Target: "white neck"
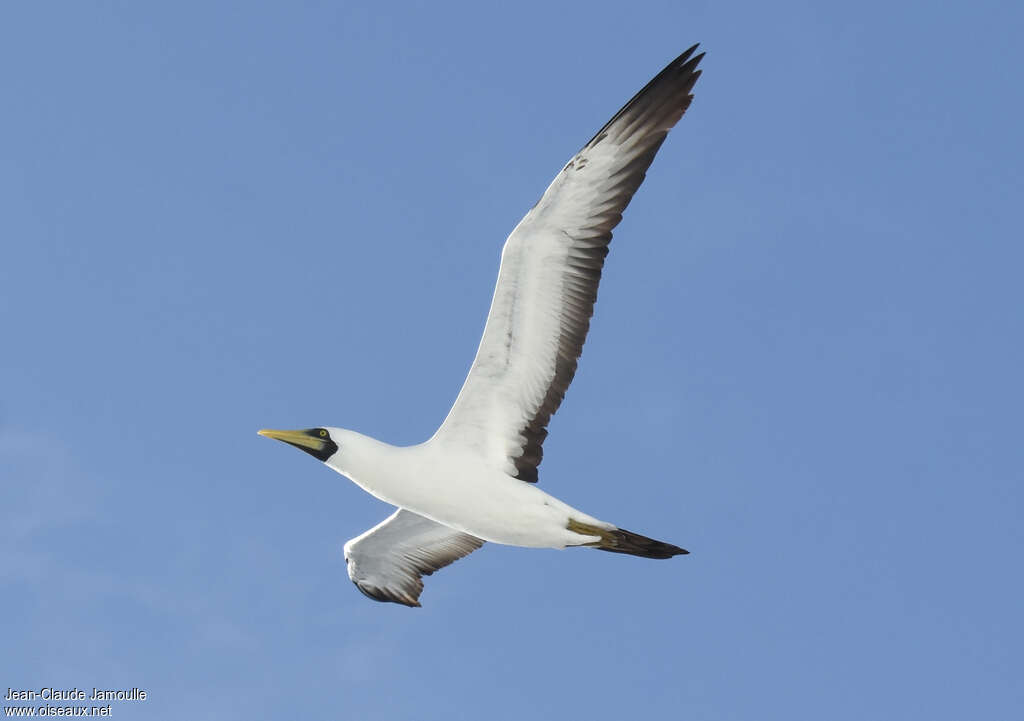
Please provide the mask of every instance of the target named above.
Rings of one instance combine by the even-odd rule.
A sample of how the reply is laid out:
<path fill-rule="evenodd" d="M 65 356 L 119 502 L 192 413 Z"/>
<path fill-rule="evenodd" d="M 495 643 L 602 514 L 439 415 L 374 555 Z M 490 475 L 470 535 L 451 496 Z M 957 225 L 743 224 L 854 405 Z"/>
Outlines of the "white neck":
<path fill-rule="evenodd" d="M 401 493 L 401 488 L 408 482 L 410 473 L 414 472 L 409 451 L 416 447 L 406 448 L 394 446 L 350 430 L 331 428 L 330 433 L 339 450 L 325 462 L 328 466 L 347 477 L 368 492 L 384 501 L 398 505 L 395 495 Z"/>

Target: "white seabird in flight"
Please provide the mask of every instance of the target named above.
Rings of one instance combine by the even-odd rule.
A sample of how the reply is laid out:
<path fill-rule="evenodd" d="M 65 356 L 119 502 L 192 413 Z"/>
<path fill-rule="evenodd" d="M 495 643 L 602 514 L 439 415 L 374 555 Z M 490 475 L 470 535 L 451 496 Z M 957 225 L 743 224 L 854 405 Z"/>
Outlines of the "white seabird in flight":
<path fill-rule="evenodd" d="M 423 577 L 478 549 L 486 541 L 517 546 L 556 548 L 581 546 L 651 558 L 668 558 L 688 551 L 625 530 L 577 510 L 535 486 L 550 417 L 556 412 L 574 375 L 588 329 L 611 236 L 664 139 L 689 106 L 702 54 L 694 55 L 696 44 L 670 63 L 641 90 L 564 166 L 540 199 L 512 231 L 504 245 L 496 288 L 478 352 L 462 389 L 443 424 L 429 441 L 410 447 L 395 447 L 349 430 L 327 427 L 295 431 L 260 430 L 261 435 L 284 441 L 316 457 L 376 497 L 399 508 L 386 520 L 344 545 L 349 576 L 362 593 L 376 600 L 418 606 Z"/>

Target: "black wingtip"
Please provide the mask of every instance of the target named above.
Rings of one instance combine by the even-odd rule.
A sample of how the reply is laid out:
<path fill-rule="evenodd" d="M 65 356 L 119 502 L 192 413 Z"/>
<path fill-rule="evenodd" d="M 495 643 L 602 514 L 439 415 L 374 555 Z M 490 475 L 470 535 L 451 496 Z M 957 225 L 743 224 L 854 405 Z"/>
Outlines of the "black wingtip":
<path fill-rule="evenodd" d="M 694 51 L 701 45 L 698 42 L 686 50 L 670 63 L 666 66 L 665 70 L 673 68 L 677 68 L 681 71 L 685 69 L 693 70 L 701 61 L 705 56 L 707 52 L 702 52 L 696 55 L 692 55 Z"/>
<path fill-rule="evenodd" d="M 628 127 L 639 121 L 644 116 L 661 121 L 670 120 L 665 127 L 669 129 L 676 123 L 688 107 L 692 98 L 692 90 L 701 73 L 697 66 L 706 54 L 691 55 L 698 48 L 699 43 L 692 46 L 670 62 L 622 107 L 590 140 L 584 147 L 594 145 L 604 139 L 609 131 L 621 120 Z"/>

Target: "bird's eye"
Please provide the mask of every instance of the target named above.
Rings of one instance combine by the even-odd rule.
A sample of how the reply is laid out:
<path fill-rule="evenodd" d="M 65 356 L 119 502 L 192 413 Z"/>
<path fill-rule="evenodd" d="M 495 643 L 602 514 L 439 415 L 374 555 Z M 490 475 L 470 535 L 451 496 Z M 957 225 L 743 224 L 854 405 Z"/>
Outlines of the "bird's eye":
<path fill-rule="evenodd" d="M 328 433 L 326 430 L 322 429 L 319 432 L 320 437 L 327 437 Z"/>

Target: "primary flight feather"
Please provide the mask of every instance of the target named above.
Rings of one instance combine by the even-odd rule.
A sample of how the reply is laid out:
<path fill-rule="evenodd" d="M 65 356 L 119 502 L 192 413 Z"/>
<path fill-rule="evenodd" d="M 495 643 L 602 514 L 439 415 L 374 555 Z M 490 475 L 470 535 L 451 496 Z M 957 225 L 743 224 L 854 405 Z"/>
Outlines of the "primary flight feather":
<path fill-rule="evenodd" d="M 475 360 L 450 413 L 431 439 L 413 447 L 395 447 L 349 430 L 328 427 L 294 431 L 259 431 L 304 450 L 398 510 L 382 523 L 344 545 L 350 578 L 363 593 L 374 599 L 418 607 L 423 577 L 478 549 L 485 541 L 531 547 L 582 546 L 652 558 L 668 558 L 688 551 L 625 530 L 587 515 L 536 487 L 548 422 L 557 410 L 574 375 L 588 329 L 612 232 L 668 133 L 689 106 L 702 54 L 695 55 L 696 44 L 674 60 L 634 96 L 566 165 L 506 240 L 491 308 Z"/>

